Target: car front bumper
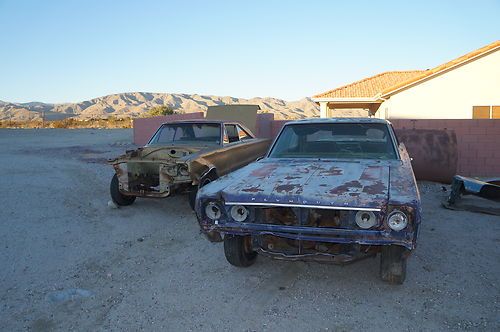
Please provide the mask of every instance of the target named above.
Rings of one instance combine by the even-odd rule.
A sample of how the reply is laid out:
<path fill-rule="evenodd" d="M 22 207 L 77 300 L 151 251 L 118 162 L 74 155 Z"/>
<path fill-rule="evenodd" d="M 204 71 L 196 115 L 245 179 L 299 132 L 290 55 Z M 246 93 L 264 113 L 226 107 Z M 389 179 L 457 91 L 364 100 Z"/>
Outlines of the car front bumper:
<path fill-rule="evenodd" d="M 268 224 L 229 222 L 215 224 L 210 221 L 201 221 L 200 225 L 203 232 L 210 241 L 217 242 L 222 240 L 222 235 L 244 235 L 257 236 L 268 235 L 295 240 L 347 244 L 374 245 L 399 245 L 411 250 L 416 248 L 416 230 L 410 231 L 400 231 L 374 230 L 346 229 L 322 227 L 287 226 Z"/>

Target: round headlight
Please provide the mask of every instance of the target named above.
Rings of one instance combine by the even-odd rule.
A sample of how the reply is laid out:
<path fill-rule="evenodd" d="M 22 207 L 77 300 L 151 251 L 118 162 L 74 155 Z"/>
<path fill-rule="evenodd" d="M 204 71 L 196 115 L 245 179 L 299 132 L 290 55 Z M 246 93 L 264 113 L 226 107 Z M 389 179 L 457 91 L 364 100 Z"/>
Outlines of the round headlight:
<path fill-rule="evenodd" d="M 364 229 L 368 229 L 374 226 L 377 222 L 376 217 L 374 213 L 370 211 L 357 211 L 355 219 L 356 223 L 360 228 Z"/>
<path fill-rule="evenodd" d="M 233 219 L 238 222 L 242 222 L 246 220 L 249 214 L 249 212 L 247 208 L 243 206 L 239 205 L 236 205 L 231 208 L 230 212 Z"/>
<path fill-rule="evenodd" d="M 389 215 L 388 220 L 388 224 L 391 229 L 396 231 L 400 231 L 406 227 L 408 223 L 408 219 L 406 215 L 402 212 L 397 210 L 393 210 Z"/>
<path fill-rule="evenodd" d="M 208 218 L 212 220 L 218 220 L 221 216 L 221 210 L 219 206 L 215 203 L 214 202 L 210 202 L 206 205 L 205 209 L 205 213 Z"/>
<path fill-rule="evenodd" d="M 179 174 L 182 176 L 189 176 L 189 172 L 188 167 L 187 165 L 180 165 L 178 169 Z"/>

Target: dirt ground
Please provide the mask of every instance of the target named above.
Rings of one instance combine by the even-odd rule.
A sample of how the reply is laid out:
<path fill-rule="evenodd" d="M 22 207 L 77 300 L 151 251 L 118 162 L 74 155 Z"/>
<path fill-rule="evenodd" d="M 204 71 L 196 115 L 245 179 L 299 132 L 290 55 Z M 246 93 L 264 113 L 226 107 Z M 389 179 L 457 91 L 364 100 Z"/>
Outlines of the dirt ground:
<path fill-rule="evenodd" d="M 446 195 L 440 184 L 420 183 L 424 212 L 418 247 L 408 262 L 408 275 L 404 286 L 393 286 L 384 283 L 378 279 L 379 258 L 369 259 L 345 266 L 279 261 L 259 257 L 255 265 L 245 269 L 234 268 L 225 261 L 222 245 L 209 243 L 200 233 L 195 217 L 183 196 L 157 200 L 139 199 L 130 207 L 115 209 L 108 207 L 108 189 L 113 170 L 103 161 L 130 148 L 131 130 L 4 130 L 0 131 L 0 186 L 2 190 L 0 216 L 0 331 L 27 330 L 41 331 L 56 330 L 225 330 L 248 331 L 275 330 L 340 331 L 363 330 L 500 330 L 500 217 L 446 210 L 440 207 L 440 200 Z"/>

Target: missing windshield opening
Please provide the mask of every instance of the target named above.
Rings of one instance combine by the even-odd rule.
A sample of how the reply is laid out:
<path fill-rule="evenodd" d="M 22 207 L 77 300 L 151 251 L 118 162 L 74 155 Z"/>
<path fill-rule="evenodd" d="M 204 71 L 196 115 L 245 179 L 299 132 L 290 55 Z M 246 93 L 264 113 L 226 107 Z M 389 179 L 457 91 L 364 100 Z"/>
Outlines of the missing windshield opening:
<path fill-rule="evenodd" d="M 396 151 L 392 139 L 388 130 L 387 125 L 378 123 L 369 124 L 351 123 L 326 123 L 324 124 L 302 124 L 288 125 L 284 128 L 270 154 L 270 157 L 279 158 L 304 158 L 359 159 L 397 159 Z"/>

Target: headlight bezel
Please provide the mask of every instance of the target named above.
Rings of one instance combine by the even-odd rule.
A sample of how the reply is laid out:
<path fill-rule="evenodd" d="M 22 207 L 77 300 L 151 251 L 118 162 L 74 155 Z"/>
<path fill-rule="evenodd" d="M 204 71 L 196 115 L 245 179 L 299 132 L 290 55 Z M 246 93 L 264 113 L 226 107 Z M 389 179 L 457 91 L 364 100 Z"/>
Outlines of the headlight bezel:
<path fill-rule="evenodd" d="M 221 219 L 223 215 L 223 209 L 222 204 L 216 201 L 209 201 L 204 204 L 204 206 L 203 211 L 205 216 L 209 219 L 213 221 L 217 221 Z M 214 209 L 215 208 L 219 211 L 215 211 Z"/>
<path fill-rule="evenodd" d="M 249 218 L 250 214 L 250 210 L 246 207 L 242 205 L 234 205 L 230 207 L 229 212 L 230 215 L 233 220 L 237 222 L 243 222 L 247 220 Z"/>
<path fill-rule="evenodd" d="M 177 175 L 178 171 L 177 165 L 167 164 L 163 164 L 161 171 L 169 176 L 171 176 L 172 177 Z"/>
<path fill-rule="evenodd" d="M 184 163 L 178 163 L 174 164 L 162 164 L 160 170 L 161 172 L 166 174 L 171 177 L 176 177 L 180 176 L 182 177 L 186 177 L 190 176 L 189 167 L 189 165 Z"/>
<path fill-rule="evenodd" d="M 178 164 L 177 169 L 178 176 L 179 175 L 185 177 L 189 176 L 190 174 L 189 170 L 189 166 L 186 164 Z"/>
<path fill-rule="evenodd" d="M 399 232 L 406 229 L 408 227 L 409 223 L 409 216 L 405 212 L 398 209 L 393 209 L 387 216 L 387 226 L 393 231 Z M 396 220 L 394 219 L 399 217 L 401 219 L 395 223 L 391 223 L 391 220 Z"/>
<path fill-rule="evenodd" d="M 373 228 L 379 224 L 377 215 L 373 212 L 371 211 L 367 211 L 361 210 L 363 211 L 357 211 L 355 215 L 355 224 L 360 228 L 364 230 L 368 229 Z M 359 224 L 363 222 L 362 216 L 366 213 L 369 217 L 369 220 L 372 221 L 370 224 L 365 225 Z"/>

